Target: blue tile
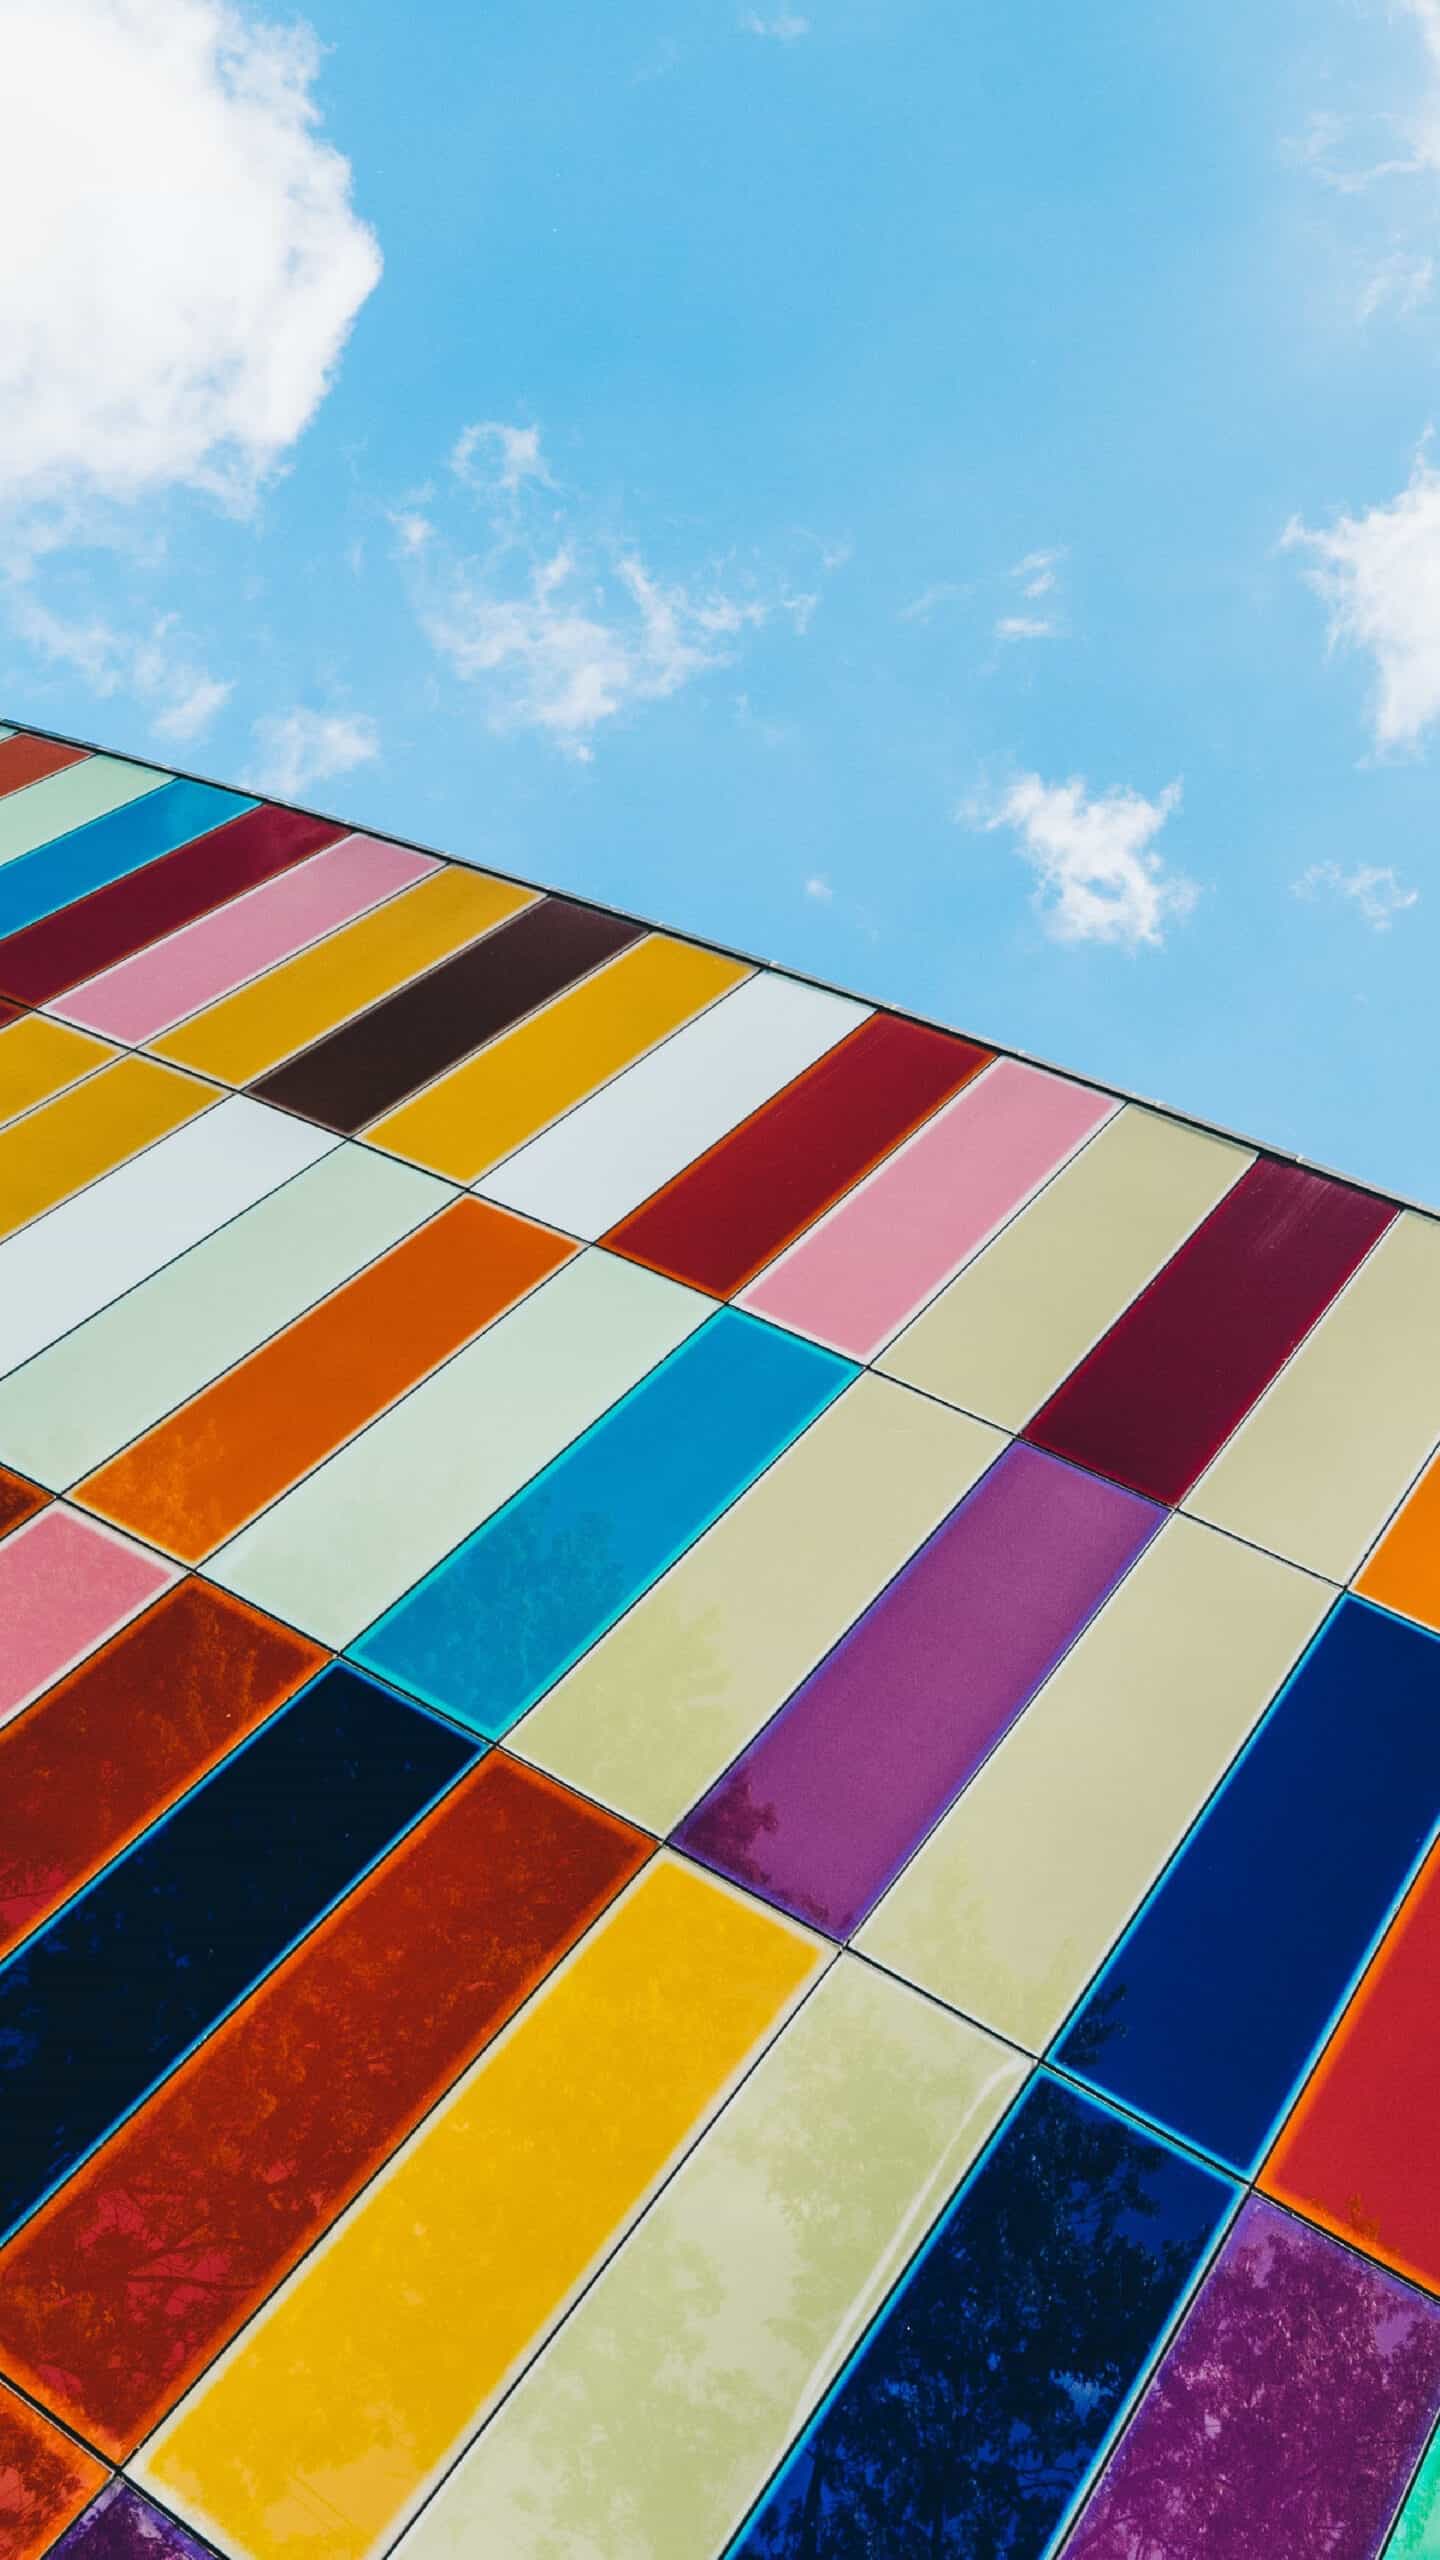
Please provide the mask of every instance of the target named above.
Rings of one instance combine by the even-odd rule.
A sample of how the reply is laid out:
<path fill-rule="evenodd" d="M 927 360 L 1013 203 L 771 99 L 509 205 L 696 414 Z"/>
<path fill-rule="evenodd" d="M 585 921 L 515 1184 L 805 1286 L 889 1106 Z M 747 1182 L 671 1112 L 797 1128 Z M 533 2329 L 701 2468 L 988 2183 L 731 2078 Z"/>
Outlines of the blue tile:
<path fill-rule="evenodd" d="M 1440 1818 L 1440 1641 L 1359 1601 L 1347 1600 L 1332 1614 L 1226 1781 L 1091 1989 L 1055 2050 L 1063 2066 L 1239 2170 L 1252 2169 Z"/>
<path fill-rule="evenodd" d="M 350 1650 L 359 1660 L 482 1733 L 498 1738 L 856 1375 L 854 1364 L 728 1308 L 717 1314 L 387 1613 Z"/>
<path fill-rule="evenodd" d="M 0 932 L 9 935 L 256 806 L 253 799 L 195 781 L 174 780 L 0 868 Z"/>

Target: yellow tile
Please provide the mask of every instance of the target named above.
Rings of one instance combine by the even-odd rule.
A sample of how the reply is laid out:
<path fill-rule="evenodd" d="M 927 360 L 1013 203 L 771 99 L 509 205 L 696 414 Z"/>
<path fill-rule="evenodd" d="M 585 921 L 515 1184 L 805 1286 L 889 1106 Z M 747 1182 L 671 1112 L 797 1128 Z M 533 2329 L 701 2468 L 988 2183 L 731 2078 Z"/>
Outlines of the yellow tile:
<path fill-rule="evenodd" d="M 157 1053 L 235 1086 L 245 1085 L 533 901 L 536 894 L 459 866 L 449 866 L 188 1020 L 151 1044 Z"/>
<path fill-rule="evenodd" d="M 230 2552 L 263 2560 L 358 2560 L 392 2536 L 682 2151 L 687 2147 L 825 1959 L 817 1941 L 760 1905 L 661 1853 L 506 2034 L 487 2053 L 153 2438 L 134 2467 L 136 2477 Z"/>
<path fill-rule="evenodd" d="M 145 1058 L 127 1056 L 0 1132 L 0 1236 L 12 1232 L 222 1099 L 219 1091 Z"/>
<path fill-rule="evenodd" d="M 656 934 L 637 944 L 595 974 L 443 1077 L 367 1131 L 368 1141 L 461 1182 L 473 1181 L 662 1040 L 751 973 L 746 965 Z"/>
<path fill-rule="evenodd" d="M 117 1053 L 111 1043 L 39 1014 L 30 1014 L 0 1032 L 0 1123 L 6 1122 L 69 1087 Z"/>

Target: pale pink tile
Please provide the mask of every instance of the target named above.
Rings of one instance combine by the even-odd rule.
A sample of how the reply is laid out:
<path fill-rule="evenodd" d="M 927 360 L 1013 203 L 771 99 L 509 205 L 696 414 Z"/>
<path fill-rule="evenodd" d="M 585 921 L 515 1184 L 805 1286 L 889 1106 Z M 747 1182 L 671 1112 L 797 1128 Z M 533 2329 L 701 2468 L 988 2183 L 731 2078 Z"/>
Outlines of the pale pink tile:
<path fill-rule="evenodd" d="M 52 1504 L 0 1543 L 0 1725 L 181 1577 L 179 1568 L 60 1503 Z"/>
<path fill-rule="evenodd" d="M 399 846 L 355 834 L 321 851 L 297 866 L 82 983 L 49 1008 L 71 1022 L 132 1044 L 146 1040 L 371 908 L 440 866 L 434 859 Z"/>
<path fill-rule="evenodd" d="M 744 1291 L 740 1304 L 854 1357 L 868 1360 L 957 1271 L 1117 1107 L 1116 1102 L 1056 1076 L 1014 1061 L 998 1060 Z"/>

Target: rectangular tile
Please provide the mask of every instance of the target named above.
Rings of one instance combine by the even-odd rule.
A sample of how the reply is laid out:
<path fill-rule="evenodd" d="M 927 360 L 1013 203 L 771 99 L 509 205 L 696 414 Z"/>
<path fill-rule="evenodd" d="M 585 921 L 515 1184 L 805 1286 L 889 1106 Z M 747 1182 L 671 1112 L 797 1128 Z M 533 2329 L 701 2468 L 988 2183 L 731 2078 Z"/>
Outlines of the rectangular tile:
<path fill-rule="evenodd" d="M 1241 1179 L 1028 1425 L 1031 1441 L 1163 1501 L 1178 1503 L 1396 1215 L 1393 1205 L 1292 1165 L 1261 1158 Z"/>
<path fill-rule="evenodd" d="M 841 1938 L 857 1927 L 1159 1526 L 1159 1513 L 1135 1496 L 1016 1446 L 1003 1455 L 787 1705 L 679 1827 L 675 1838 L 688 1852 Z"/>
<path fill-rule="evenodd" d="M 243 796 L 205 784 L 183 780 L 163 780 L 160 789 L 150 790 L 84 825 L 5 862 L 0 869 L 0 933 L 8 936 L 253 808 L 254 803 Z M 19 796 L 10 804 L 0 803 L 0 847 L 3 843 L 9 810 L 19 805 Z M 92 769 L 83 765 L 55 780 L 62 785 Z M 37 796 L 56 787 L 52 782 L 35 786 Z"/>
<path fill-rule="evenodd" d="M 650 933 L 570 990 L 372 1126 L 370 1140 L 459 1181 L 472 1182 L 748 976 L 748 965 L 664 936 Z"/>
<path fill-rule="evenodd" d="M 6 1123 L 73 1085 L 117 1054 L 108 1043 L 37 1014 L 29 1014 L 0 1029 L 0 1124 Z"/>
<path fill-rule="evenodd" d="M 697 1331 L 349 1648 L 355 1658 L 479 1731 L 497 1739 L 855 1375 L 849 1364 L 743 1315 L 724 1309 Z"/>
<path fill-rule="evenodd" d="M 76 1497 L 87 1507 L 171 1554 L 197 1564 L 541 1281 L 575 1250 L 569 1242 L 473 1198 L 462 1196 L 83 1482 Z"/>
<path fill-rule="evenodd" d="M 0 1466 L 0 1537 L 4 1537 L 45 1506 L 48 1498 L 46 1492 L 39 1486 L 6 1468 Z"/>
<path fill-rule="evenodd" d="M 0 1800 L 6 1812 L 0 1835 L 0 1956 L 8 1953 L 325 1663 L 323 1650 L 200 1582 L 187 1579 L 0 1730 Z"/>
<path fill-rule="evenodd" d="M 102 2486 L 107 2473 L 94 2457 L 0 2382 L 0 2525 L 3 2529 L 5 2560 L 42 2560 L 57 2538 Z"/>
<path fill-rule="evenodd" d="M 1425 2441 L 1440 2394 L 1440 2306 L 1426 2301 L 1263 2201 L 1251 2198 L 1236 2220 L 1065 2549 L 1067 2560 L 1132 2560 L 1132 2555 L 1175 2549 L 1178 2519 L 1186 2551 L 1220 2560 L 1315 2560 L 1322 2553 L 1377 2560 L 1394 2510 Z"/>
<path fill-rule="evenodd" d="M 592 1252 L 577 1258 L 357 1440 L 322 1466 L 211 1560 L 210 1576 L 338 1649 L 349 1643 L 391 1603 L 696 1327 L 710 1310 L 705 1301 L 637 1268 Z"/>
<path fill-rule="evenodd" d="M 0 1239 L 10 1235 L 221 1100 L 218 1090 L 143 1058 L 124 1057 L 0 1131 Z"/>
<path fill-rule="evenodd" d="M 176 1581 L 177 1569 L 108 1529 L 59 1504 L 50 1504 L 13 1529 L 0 1546 L 0 1622 L 6 1633 L 0 1668 L 0 1725 Z"/>
<path fill-rule="evenodd" d="M 333 824 L 268 804 L 240 805 L 244 812 L 163 854 L 0 941 L 0 991 L 40 1006 L 270 878 L 338 839 L 343 831 Z"/>
<path fill-rule="evenodd" d="M 293 867 L 80 984 L 51 1006 L 54 1012 L 136 1046 L 210 1004 L 441 868 L 434 859 L 382 841 L 352 834 L 307 857 Z"/>
<path fill-rule="evenodd" d="M 0 795 L 5 795 L 47 778 L 85 760 L 88 751 L 37 735 L 0 730 Z"/>
<path fill-rule="evenodd" d="M 168 787 L 173 779 L 166 771 L 92 754 L 66 770 L 7 796 L 0 813 L 0 867 L 23 859 L 38 848 L 113 811 Z"/>
<path fill-rule="evenodd" d="M 1401 1213 L 1189 1495 L 1189 1511 L 1339 1581 L 1348 1580 L 1380 1527 L 1440 1438 L 1440 1224 L 1407 1211 Z"/>
<path fill-rule="evenodd" d="M 973 1044 L 895 1017 L 874 1015 L 844 1042 L 606 1236 L 609 1244 L 687 1283 L 726 1297 L 737 1290 L 857 1179 L 987 1063 L 990 1054 Z"/>
<path fill-rule="evenodd" d="M 119 2478 L 114 2477 L 70 2528 L 61 2543 L 55 2546 L 54 2560 L 209 2560 L 201 2545 L 170 2517 Z"/>
<path fill-rule="evenodd" d="M 932 2550 L 1033 2560 L 1050 2551 L 1128 2397 L 1156 2349 L 1232 2198 L 1228 2183 L 1044 2076 L 1036 2080 L 903 2278 L 886 2309 L 734 2548 L 734 2560 L 806 2560 L 843 2532 L 856 2551 L 901 2555 Z"/>
<path fill-rule="evenodd" d="M 999 1058 L 752 1283 L 741 1298 L 744 1306 L 861 1360 L 872 1357 L 1119 1106 L 1112 1098 L 1013 1060 Z"/>
<path fill-rule="evenodd" d="M 511 1737 L 525 1756 L 660 1834 L 668 1832 L 828 1651 L 999 1452 L 1001 1441 L 984 1426 L 864 1373 L 523 1720 Z"/>
<path fill-rule="evenodd" d="M 883 1371 L 1012 1430 L 1020 1428 L 1253 1161 L 1251 1153 L 1128 1104 L 1018 1217 L 879 1358 Z"/>
<path fill-rule="evenodd" d="M 1440 1462 L 1432 1459 L 1365 1563 L 1357 1579 L 1357 1589 L 1366 1596 L 1433 1629 L 1440 1630 L 1440 1492 Z"/>
<path fill-rule="evenodd" d="M 668 1042 L 663 1050 L 632 1067 L 549 1131 L 531 1142 L 484 1179 L 485 1195 L 579 1236 L 597 1238 L 868 1018 L 867 1007 L 765 971 L 755 976 Z"/>
<path fill-rule="evenodd" d="M 1430 2448 L 1407 2497 L 1390 2541 L 1384 2546 L 1385 2560 L 1435 2560 L 1440 2550 L 1440 2433 L 1432 2438 Z"/>
<path fill-rule="evenodd" d="M 1290 2115 L 1263 2170 L 1261 2183 L 1268 2193 L 1431 2292 L 1440 2294 L 1440 2194 L 1435 2177 L 1436 2095 L 1440 2061 L 1434 1989 L 1440 1977 L 1440 1849 L 1433 1848 Z"/>
<path fill-rule="evenodd" d="M 302 1168 L 225 1222 L 108 1303 L 0 1383 L 0 1453 L 53 1488 L 70 1486 L 432 1214 L 454 1195 L 431 1177 L 383 1160 L 239 1098 L 221 1106 L 209 1125 L 228 1135 L 233 1124 L 287 1132 Z M 227 1145 L 215 1168 L 243 1161 L 244 1149 Z M 313 1140 L 327 1148 L 317 1161 L 306 1163 Z M 95 1249 L 93 1237 L 81 1250 L 81 1263 Z"/>
<path fill-rule="evenodd" d="M 448 865 L 380 910 L 343 928 L 154 1040 L 155 1052 L 233 1085 L 247 1085 L 433 967 L 497 924 L 533 904 L 537 893 Z"/>
<path fill-rule="evenodd" d="M 356 2560 L 385 2543 L 647 2200 L 671 2161 L 689 2146 L 756 2050 L 771 2037 L 818 1965 L 815 1942 L 741 1898 L 662 1857 L 645 1870 L 524 2014 L 474 2068 L 138 2458 L 138 2481 L 231 2553 L 278 2560 L 302 2534 L 315 2560 Z"/>
<path fill-rule="evenodd" d="M 1325 1584 L 1178 1516 L 1167 1524 L 873 1913 L 856 1941 L 863 1952 L 1036 2054 L 1044 2051 L 1314 1632 L 1333 1597 Z"/>
<path fill-rule="evenodd" d="M 865 2328 L 938 2202 L 969 2167 L 1018 2090 L 1026 2066 L 986 2036 L 844 1956 L 822 1981 L 405 2536 L 403 2560 L 454 2560 L 486 2548 L 523 2560 L 576 2549 L 592 2560 L 708 2560 L 723 2547 Z"/>
<path fill-rule="evenodd" d="M 474 1752 L 463 1736 L 337 1664 L 269 1720 L 176 1809 L 0 1966 L 0 2081 L 7 2132 L 0 2168 L 0 2224 L 7 2233 L 79 2164 L 461 1771 Z"/>
<path fill-rule="evenodd" d="M 0 1244 L 0 1372 L 12 1371 L 230 1218 L 316 1160 L 333 1139 L 241 1097 L 221 1097 L 216 1089 L 128 1057 L 64 1099 L 77 1103 L 115 1077 L 131 1078 L 121 1099 L 132 1104 L 137 1084 L 147 1121 L 129 1108 L 92 1113 L 88 1128 L 66 1130 L 70 1155 L 35 1165 L 35 1175 L 74 1173 L 87 1146 L 96 1178 L 21 1233 Z M 64 1104 L 50 1104 L 15 1129 L 37 1131 Z M 157 1090 L 142 1083 L 147 1072 L 163 1079 Z M 147 1125 L 157 1143 L 144 1146 L 141 1132 Z M 52 1414 L 64 1437 L 67 1416 Z M 113 1170 L 94 1160 L 108 1152 Z"/>
<path fill-rule="evenodd" d="M 257 1089 L 265 1098 L 338 1130 L 356 1132 L 640 936 L 642 926 L 560 898 L 544 898 L 503 924 L 497 931 L 441 963 L 419 984 L 397 990 L 359 1020 L 344 1025 L 261 1081 Z"/>
<path fill-rule="evenodd" d="M 1081 2006 L 1056 2051 L 1065 2066 L 1237 2168 L 1250 2170 L 1403 1890 L 1440 1814 L 1440 1647 L 1430 1636 L 1348 1599 L 1335 1611 Z"/>
<path fill-rule="evenodd" d="M 51 2406 L 119 2461 L 134 2450 L 636 1871 L 648 1841 L 497 1753 L 470 1771 L 0 2253 L 0 2362 L 25 2383 L 42 2378 Z"/>

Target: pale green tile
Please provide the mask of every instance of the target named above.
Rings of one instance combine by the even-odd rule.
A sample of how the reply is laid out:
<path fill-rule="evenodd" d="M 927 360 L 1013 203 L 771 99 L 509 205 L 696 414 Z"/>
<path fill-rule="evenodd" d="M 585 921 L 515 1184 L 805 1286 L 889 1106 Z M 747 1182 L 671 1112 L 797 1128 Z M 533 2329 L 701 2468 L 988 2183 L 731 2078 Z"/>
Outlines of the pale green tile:
<path fill-rule="evenodd" d="M 173 777 L 162 770 L 130 764 L 110 757 L 94 756 L 0 798 L 0 864 L 7 863 L 86 823 L 167 784 Z"/>

